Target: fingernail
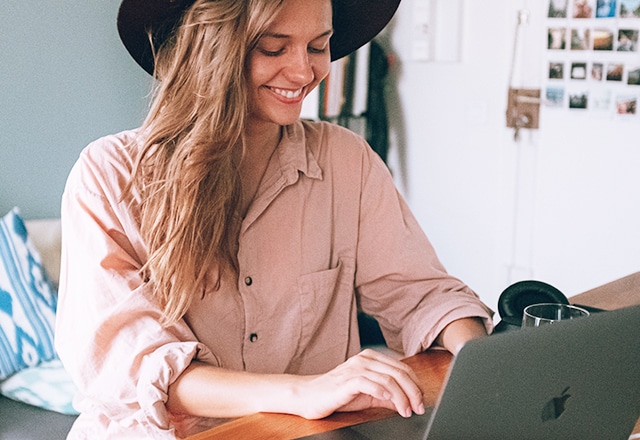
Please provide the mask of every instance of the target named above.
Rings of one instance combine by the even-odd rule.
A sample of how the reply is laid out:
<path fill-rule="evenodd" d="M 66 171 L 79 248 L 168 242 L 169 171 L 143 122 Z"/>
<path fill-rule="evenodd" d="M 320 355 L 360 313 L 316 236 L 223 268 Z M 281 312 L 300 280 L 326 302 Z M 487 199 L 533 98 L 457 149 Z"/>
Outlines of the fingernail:
<path fill-rule="evenodd" d="M 418 409 L 417 414 L 422 415 L 425 413 L 425 407 L 423 403 L 420 403 L 418 407 Z"/>

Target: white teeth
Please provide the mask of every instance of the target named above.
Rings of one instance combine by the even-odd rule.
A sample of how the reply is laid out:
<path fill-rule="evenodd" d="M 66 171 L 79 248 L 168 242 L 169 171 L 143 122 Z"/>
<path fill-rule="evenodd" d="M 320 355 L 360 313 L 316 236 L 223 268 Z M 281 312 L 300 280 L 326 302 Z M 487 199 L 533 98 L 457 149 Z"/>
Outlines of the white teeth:
<path fill-rule="evenodd" d="M 271 90 L 280 95 L 289 99 L 295 98 L 298 97 L 302 93 L 302 89 L 294 90 L 296 91 L 287 90 L 276 88 L 271 88 Z"/>

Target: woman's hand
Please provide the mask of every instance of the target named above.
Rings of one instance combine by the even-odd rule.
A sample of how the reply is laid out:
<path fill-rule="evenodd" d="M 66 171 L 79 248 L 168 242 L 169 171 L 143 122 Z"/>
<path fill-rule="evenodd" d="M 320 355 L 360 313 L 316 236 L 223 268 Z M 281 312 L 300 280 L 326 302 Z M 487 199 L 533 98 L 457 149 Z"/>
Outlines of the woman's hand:
<path fill-rule="evenodd" d="M 404 417 L 410 417 L 413 413 L 424 414 L 423 395 L 417 384 L 417 378 L 414 372 L 405 364 L 378 352 L 367 349 L 327 373 L 317 376 L 302 377 L 302 382 L 296 392 L 300 400 L 298 415 L 311 419 L 323 418 L 337 411 L 355 411 L 375 407 L 382 407 L 394 410 Z"/>

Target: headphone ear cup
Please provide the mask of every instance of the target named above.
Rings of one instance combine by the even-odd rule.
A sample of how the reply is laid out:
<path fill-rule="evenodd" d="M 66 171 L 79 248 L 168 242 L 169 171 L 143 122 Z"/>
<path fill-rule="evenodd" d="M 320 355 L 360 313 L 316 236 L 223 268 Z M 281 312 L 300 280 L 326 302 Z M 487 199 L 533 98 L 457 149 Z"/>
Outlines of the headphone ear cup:
<path fill-rule="evenodd" d="M 506 322 L 513 324 L 521 321 L 524 309 L 529 305 L 539 303 L 553 303 L 570 304 L 565 295 L 556 288 L 544 282 L 532 280 L 518 282 L 511 285 L 504 290 L 500 296 L 498 302 L 498 311 L 501 318 Z"/>

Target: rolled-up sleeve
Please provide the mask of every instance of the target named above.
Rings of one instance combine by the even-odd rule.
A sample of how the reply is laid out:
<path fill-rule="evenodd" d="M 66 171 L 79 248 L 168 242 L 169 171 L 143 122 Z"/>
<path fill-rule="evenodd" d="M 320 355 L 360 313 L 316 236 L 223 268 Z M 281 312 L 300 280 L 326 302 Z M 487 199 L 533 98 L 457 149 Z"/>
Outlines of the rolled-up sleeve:
<path fill-rule="evenodd" d="M 215 357 L 198 341 L 184 321 L 166 327 L 160 324 L 161 310 L 152 297 L 149 285 L 142 279 L 140 270 L 146 257 L 132 205 L 121 198 L 122 188 L 129 176 L 130 160 L 124 147 L 128 141 L 125 137 L 103 139 L 85 149 L 69 176 L 62 201 L 63 248 L 59 299 L 56 328 L 56 347 L 62 361 L 80 391 L 75 403 L 81 414 L 68 438 L 176 438 L 177 432 L 165 407 L 169 386 L 195 358 L 216 364 Z"/>
<path fill-rule="evenodd" d="M 412 355 L 430 347 L 443 329 L 451 322 L 465 317 L 480 317 L 489 331 L 493 328 L 492 312 L 465 283 L 447 273 L 437 256 L 433 247 L 393 183 L 392 178 L 383 162 L 369 149 L 365 149 L 361 171 L 362 193 L 360 205 L 361 212 L 358 233 L 358 263 L 356 282 L 361 309 L 377 318 L 389 346 L 408 355 Z"/>

